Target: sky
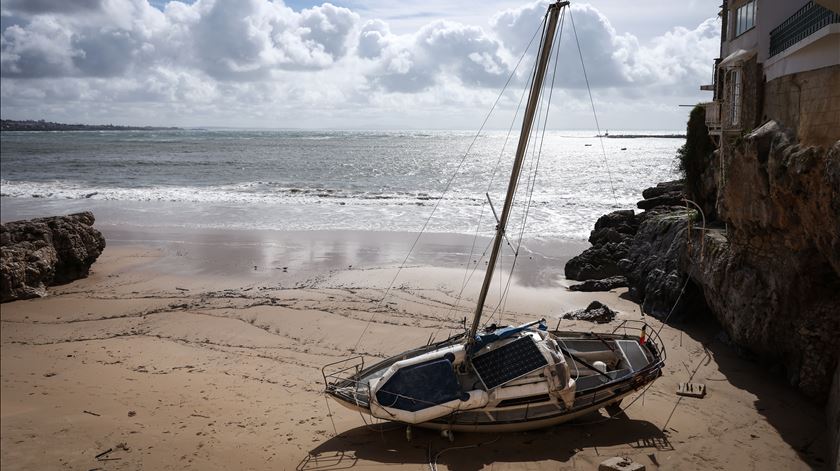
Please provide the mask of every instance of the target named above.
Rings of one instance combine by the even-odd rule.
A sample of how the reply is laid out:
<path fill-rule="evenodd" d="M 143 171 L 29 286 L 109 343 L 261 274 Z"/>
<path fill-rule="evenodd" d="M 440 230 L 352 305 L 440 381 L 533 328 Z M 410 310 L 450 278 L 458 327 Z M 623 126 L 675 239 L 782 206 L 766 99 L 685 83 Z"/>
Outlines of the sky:
<path fill-rule="evenodd" d="M 41 119 L 71 123 L 211 127 L 350 129 L 477 129 L 511 75 L 487 127 L 506 130 L 510 124 L 533 64 L 534 48 L 524 48 L 539 26 L 547 5 L 546 1 L 338 0 L 331 4 L 297 0 L 203 0 L 188 2 L 158 0 L 2 0 L 0 11 L 0 113 L 3 119 Z M 582 54 L 600 128 L 618 130 L 683 130 L 690 105 L 712 98 L 699 85 L 710 83 L 714 58 L 718 55 L 720 24 L 717 14 L 719 0 L 592 0 L 573 4 L 564 22 L 548 127 L 554 129 L 595 129 L 595 122 L 581 64 Z"/>

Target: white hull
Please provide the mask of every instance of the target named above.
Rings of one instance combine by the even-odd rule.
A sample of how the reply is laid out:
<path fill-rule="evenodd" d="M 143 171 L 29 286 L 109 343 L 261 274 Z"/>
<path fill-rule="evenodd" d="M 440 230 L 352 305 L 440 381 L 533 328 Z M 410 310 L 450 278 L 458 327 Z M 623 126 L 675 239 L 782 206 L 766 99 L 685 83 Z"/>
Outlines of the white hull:
<path fill-rule="evenodd" d="M 474 373 L 459 367 L 465 355 L 458 338 L 410 351 L 369 367 L 342 365 L 342 372 L 352 368 L 355 373 L 339 378 L 325 374 L 328 394 L 343 406 L 373 418 L 430 429 L 463 432 L 511 432 L 532 430 L 558 425 L 621 402 L 624 398 L 645 387 L 660 376 L 664 360 L 664 351 L 657 336 L 645 346 L 640 346 L 635 337 L 627 334 L 604 334 L 553 332 L 545 336 L 556 339 L 567 348 L 559 348 L 572 363 L 553 363 L 513 380 L 480 391 L 484 399 L 483 403 L 453 401 L 436 403 L 417 408 L 423 416 L 410 409 L 402 410 L 394 403 L 383 406 L 376 393 L 398 371 L 427 364 L 455 351 L 453 368 L 463 377 L 471 378 L 463 384 L 475 385 Z M 575 376 L 570 382 L 566 377 L 559 384 L 569 383 L 569 388 L 551 390 L 549 378 L 559 364 L 565 372 L 575 371 Z M 511 338 L 490 344 L 487 348 L 492 351 L 511 343 Z M 607 367 L 604 373 L 595 372 L 590 362 Z M 533 331 L 525 331 L 523 337 L 534 336 Z M 634 329 L 622 324 L 622 330 Z M 476 391 L 470 391 L 471 398 Z"/>

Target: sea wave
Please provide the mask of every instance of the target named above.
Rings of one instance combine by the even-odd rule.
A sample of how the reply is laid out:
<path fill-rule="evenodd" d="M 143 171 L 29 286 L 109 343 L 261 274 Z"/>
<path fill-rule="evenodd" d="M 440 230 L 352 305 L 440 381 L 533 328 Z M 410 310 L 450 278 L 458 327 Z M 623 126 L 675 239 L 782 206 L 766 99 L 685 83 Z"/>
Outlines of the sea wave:
<path fill-rule="evenodd" d="M 343 205 L 348 204 L 374 204 L 381 202 L 392 204 L 424 205 L 435 202 L 440 196 L 422 192 L 406 192 L 352 191 L 343 189 L 323 188 L 303 188 L 282 186 L 273 182 L 250 182 L 212 187 L 162 186 L 131 188 L 94 186 L 76 183 L 59 181 L 40 182 L 0 180 L 0 196 L 11 198 L 39 198 L 64 200 L 71 199 L 84 199 L 118 201 L 157 201 L 203 203 L 290 203 L 297 204 L 326 203 Z M 443 199 L 465 205 L 478 205 L 483 204 L 484 199 L 465 195 L 448 195 Z"/>
<path fill-rule="evenodd" d="M 463 233 L 478 229 L 492 231 L 495 224 L 485 192 L 498 212 L 502 207 L 513 150 L 504 132 L 490 133 L 472 147 L 472 133 L 413 131 L 285 131 L 192 130 L 169 133 L 117 133 L 54 135 L 47 133 L 2 135 L 0 189 L 5 219 L 15 214 L 25 217 L 93 209 L 100 224 L 151 223 L 162 226 L 265 228 L 285 230 L 324 229 L 415 231 L 428 223 L 428 230 Z M 549 132 L 538 166 L 536 160 L 526 161 L 511 218 L 510 233 L 515 233 L 527 210 L 528 232 L 585 239 L 598 216 L 615 209 L 634 207 L 642 188 L 673 177 L 673 155 L 679 143 L 672 139 L 612 139 L 603 143 L 609 158 L 603 152 L 590 132 Z M 468 160 L 462 156 L 466 148 L 472 148 Z"/>

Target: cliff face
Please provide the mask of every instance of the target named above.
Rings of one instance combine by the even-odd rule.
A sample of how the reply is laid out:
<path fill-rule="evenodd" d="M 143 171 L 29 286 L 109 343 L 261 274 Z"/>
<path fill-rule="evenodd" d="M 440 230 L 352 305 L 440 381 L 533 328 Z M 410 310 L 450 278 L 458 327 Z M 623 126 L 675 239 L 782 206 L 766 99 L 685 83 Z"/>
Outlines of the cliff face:
<path fill-rule="evenodd" d="M 661 317 L 668 316 L 677 301 L 676 313 L 705 310 L 716 317 L 733 342 L 763 360 L 783 365 L 789 382 L 820 403 L 827 400 L 840 356 L 840 140 L 829 149 L 801 146 L 771 121 L 714 156 L 693 187 L 693 196 L 703 208 L 712 201 L 717 210 L 717 219 L 708 221 L 704 231 L 701 213 L 678 205 L 683 195 L 672 181 L 647 190 L 638 206 L 646 211 L 641 214 L 613 213 L 603 218 L 631 220 L 633 231 L 621 235 L 626 249 L 617 254 L 603 249 L 607 242 L 597 235 L 605 229 L 597 227 L 590 239 L 594 246 L 567 266 L 567 275 L 580 275 L 579 265 L 617 266 L 646 312 Z M 621 259 L 601 260 L 608 255 L 620 255 Z"/>
<path fill-rule="evenodd" d="M 785 366 L 789 382 L 819 401 L 826 401 L 840 352 L 840 185 L 840 141 L 830 149 L 798 146 L 771 121 L 747 136 L 731 150 L 731 157 L 720 165 L 718 207 L 720 218 L 727 225 L 725 230 L 712 229 L 687 244 L 680 261 L 680 267 L 702 291 L 706 302 L 734 342 L 769 360 L 781 362 Z"/>

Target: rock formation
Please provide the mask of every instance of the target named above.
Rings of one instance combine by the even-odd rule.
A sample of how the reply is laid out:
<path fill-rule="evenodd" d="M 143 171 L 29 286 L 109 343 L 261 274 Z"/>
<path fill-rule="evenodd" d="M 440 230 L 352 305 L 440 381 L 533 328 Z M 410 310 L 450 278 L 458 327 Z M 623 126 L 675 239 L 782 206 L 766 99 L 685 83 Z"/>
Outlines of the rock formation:
<path fill-rule="evenodd" d="M 632 210 L 623 210 L 610 213 L 599 218 L 589 238 L 592 246 L 581 254 L 571 259 L 565 266 L 565 274 L 567 279 L 578 280 L 597 280 L 623 274 L 616 262 L 626 256 L 629 244 L 638 227 L 638 221 Z"/>
<path fill-rule="evenodd" d="M 679 299 L 675 312 L 683 314 L 690 310 L 707 310 L 715 316 L 733 343 L 766 362 L 783 365 L 790 383 L 818 402 L 827 401 L 840 356 L 840 181 L 840 140 L 829 149 L 801 146 L 772 121 L 735 142 L 723 163 L 719 152 L 714 155 L 709 170 L 701 175 L 708 180 L 694 186 L 705 201 L 716 201 L 717 218 L 706 222 L 705 230 L 700 212 L 673 205 L 679 199 L 662 185 L 646 191 L 639 207 L 647 210 L 633 217 L 639 222 L 621 260 L 615 260 L 621 274 L 627 277 L 631 295 L 635 295 L 648 313 L 662 317 L 668 315 Z"/>
<path fill-rule="evenodd" d="M 94 216 L 89 211 L 65 216 L 51 217 L 22 221 L 9 222 L 0 226 L 0 249 L 2 256 L 0 263 L 0 301 L 4 302 L 41 296 L 45 295 L 47 286 L 65 283 L 87 276 L 91 265 L 101 253 L 105 246 L 105 240 L 99 231 L 93 228 Z"/>
<path fill-rule="evenodd" d="M 597 301 L 592 301 L 586 308 L 570 312 L 563 315 L 563 319 L 581 320 L 598 323 L 607 323 L 613 320 L 618 313 L 607 306 Z"/>
<path fill-rule="evenodd" d="M 827 399 L 833 375 L 840 356 L 840 216 L 840 140 L 829 149 L 800 146 L 772 121 L 748 135 L 732 149 L 731 157 L 721 165 L 717 154 L 715 168 L 719 169 L 718 212 L 727 229 L 713 229 L 696 235 L 682 253 L 680 266 L 701 289 L 710 308 L 734 342 L 764 359 L 784 364 L 789 382 L 820 403 Z"/>
<path fill-rule="evenodd" d="M 625 276 L 614 276 L 608 278 L 593 280 L 587 280 L 582 283 L 569 286 L 570 291 L 590 292 L 603 291 L 609 291 L 616 288 L 622 287 L 626 287 L 628 282 Z"/>

